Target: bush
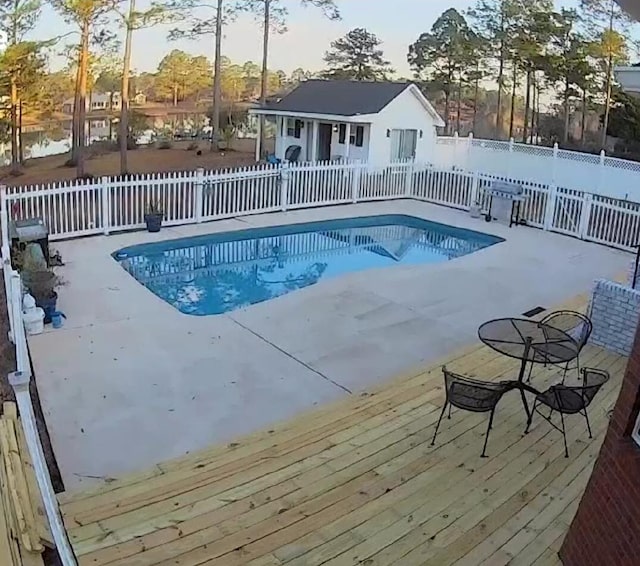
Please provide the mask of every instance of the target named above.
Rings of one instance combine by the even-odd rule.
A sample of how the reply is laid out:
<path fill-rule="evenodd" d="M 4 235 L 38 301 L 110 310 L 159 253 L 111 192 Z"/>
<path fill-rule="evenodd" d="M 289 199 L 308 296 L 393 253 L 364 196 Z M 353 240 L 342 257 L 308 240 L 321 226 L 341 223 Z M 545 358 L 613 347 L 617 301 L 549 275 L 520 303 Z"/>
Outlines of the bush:
<path fill-rule="evenodd" d="M 166 139 L 162 139 L 164 140 L 159 140 L 158 145 L 158 149 L 165 150 L 172 149 L 173 145 L 171 141 Z"/>

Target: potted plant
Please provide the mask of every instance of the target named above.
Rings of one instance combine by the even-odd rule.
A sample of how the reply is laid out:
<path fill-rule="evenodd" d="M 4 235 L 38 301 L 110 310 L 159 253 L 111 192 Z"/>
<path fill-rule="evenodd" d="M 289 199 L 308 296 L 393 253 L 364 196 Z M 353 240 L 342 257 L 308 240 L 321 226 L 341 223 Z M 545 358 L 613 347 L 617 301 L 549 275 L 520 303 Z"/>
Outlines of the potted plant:
<path fill-rule="evenodd" d="M 144 217 L 147 229 L 150 232 L 159 232 L 161 228 L 164 215 L 161 203 L 158 201 L 150 201 L 147 206 Z"/>
<path fill-rule="evenodd" d="M 43 309 L 45 314 L 44 323 L 50 323 L 52 315 L 57 312 L 57 302 L 58 296 L 56 289 L 66 283 L 51 268 L 33 260 L 30 255 L 24 254 L 21 263 L 21 272 L 23 283 L 35 300 L 37 306 Z"/>

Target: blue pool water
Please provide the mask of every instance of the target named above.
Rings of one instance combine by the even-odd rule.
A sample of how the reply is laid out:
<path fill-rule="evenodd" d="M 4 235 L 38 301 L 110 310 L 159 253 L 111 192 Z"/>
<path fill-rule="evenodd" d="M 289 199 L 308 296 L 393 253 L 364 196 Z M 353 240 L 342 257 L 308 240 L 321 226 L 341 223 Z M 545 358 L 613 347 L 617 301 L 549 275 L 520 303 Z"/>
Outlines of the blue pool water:
<path fill-rule="evenodd" d="M 390 266 L 445 262 L 474 252 L 504 240 L 486 234 L 456 228 L 404 215 L 388 215 L 336 220 L 221 233 L 128 247 L 115 252 L 113 256 L 132 276 L 158 296 L 186 314 L 199 315 L 218 314 L 268 300 L 346 273 Z"/>

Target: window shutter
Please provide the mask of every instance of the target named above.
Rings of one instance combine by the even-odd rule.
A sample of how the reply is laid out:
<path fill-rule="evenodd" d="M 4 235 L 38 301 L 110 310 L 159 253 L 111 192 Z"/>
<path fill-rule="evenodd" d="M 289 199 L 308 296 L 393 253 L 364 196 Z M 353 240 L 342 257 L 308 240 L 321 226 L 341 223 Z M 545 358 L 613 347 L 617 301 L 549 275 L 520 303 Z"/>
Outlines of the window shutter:
<path fill-rule="evenodd" d="M 355 143 L 356 147 L 363 147 L 364 137 L 364 127 L 362 126 L 357 126 L 356 129 L 356 138 Z"/>
<path fill-rule="evenodd" d="M 346 138 L 346 124 L 340 124 L 339 127 L 339 143 L 341 144 L 345 144 Z"/>

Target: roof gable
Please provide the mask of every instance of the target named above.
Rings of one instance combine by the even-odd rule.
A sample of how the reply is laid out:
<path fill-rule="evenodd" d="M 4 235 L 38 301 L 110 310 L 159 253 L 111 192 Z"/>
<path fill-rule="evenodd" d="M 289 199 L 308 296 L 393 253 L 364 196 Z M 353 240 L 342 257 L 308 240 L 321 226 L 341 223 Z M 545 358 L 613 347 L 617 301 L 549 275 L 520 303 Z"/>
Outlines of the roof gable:
<path fill-rule="evenodd" d="M 314 80 L 304 82 L 277 103 L 268 104 L 266 108 L 276 111 L 345 116 L 351 116 L 371 114 L 377 114 L 393 100 L 412 85 L 406 82 L 365 82 L 342 80 Z"/>

